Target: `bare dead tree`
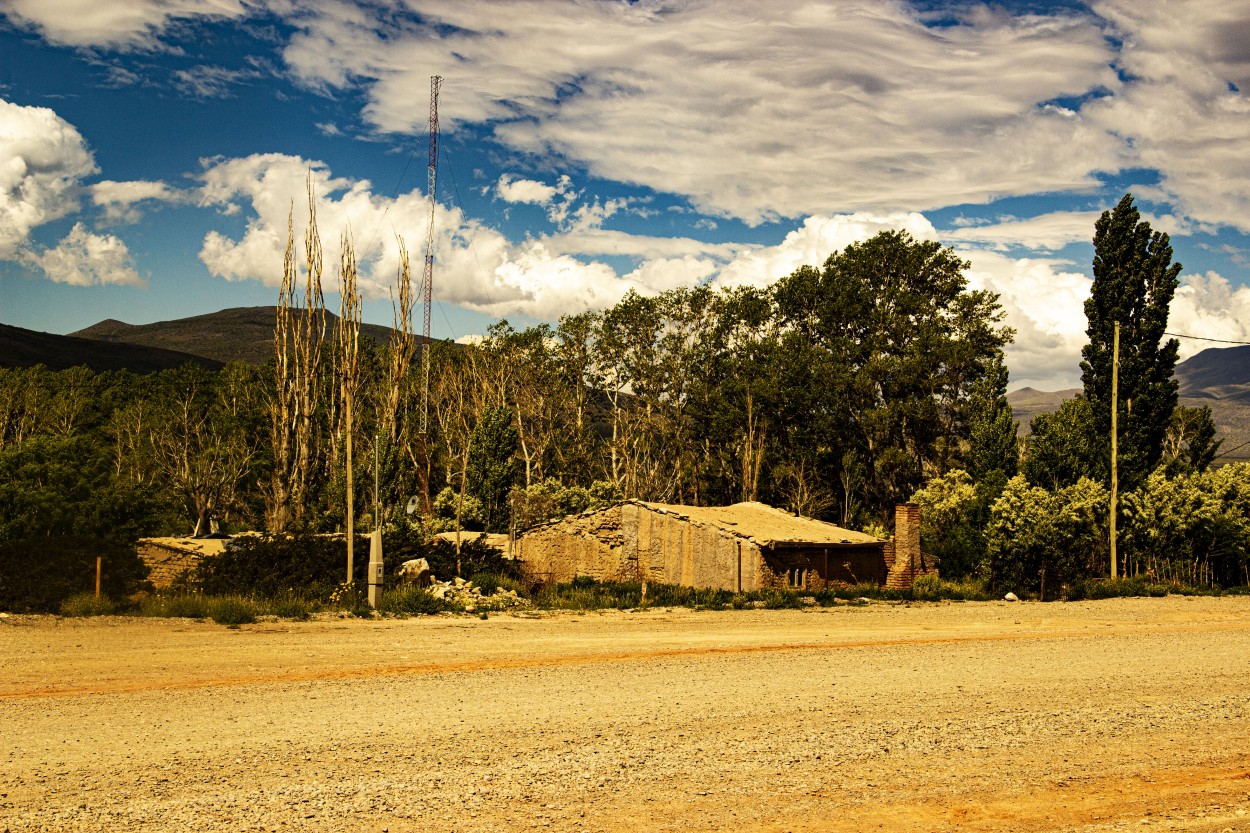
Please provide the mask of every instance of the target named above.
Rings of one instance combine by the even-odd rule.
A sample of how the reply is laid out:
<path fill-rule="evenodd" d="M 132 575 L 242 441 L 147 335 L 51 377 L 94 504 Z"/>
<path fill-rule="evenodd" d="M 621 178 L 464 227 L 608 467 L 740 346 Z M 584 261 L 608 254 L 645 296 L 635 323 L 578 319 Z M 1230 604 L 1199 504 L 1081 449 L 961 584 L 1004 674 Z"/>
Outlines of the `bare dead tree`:
<path fill-rule="evenodd" d="M 288 217 L 288 234 L 275 323 L 275 385 L 269 407 L 274 464 L 267 500 L 267 521 L 271 531 L 282 532 L 293 522 L 301 521 L 306 507 L 309 487 L 316 466 L 319 434 L 318 410 L 324 392 L 320 371 L 322 344 L 325 336 L 326 316 L 322 291 L 323 253 L 316 218 L 316 207 L 311 173 L 307 179 L 308 225 L 304 238 L 304 288 L 302 309 L 295 306 L 295 295 L 300 276 L 295 257 L 293 206 Z"/>
<path fill-rule="evenodd" d="M 346 514 L 345 521 L 347 540 L 347 583 L 352 583 L 354 560 L 354 507 L 353 460 L 355 408 L 360 376 L 359 355 L 359 334 L 361 319 L 361 298 L 357 290 L 357 262 L 352 238 L 349 230 L 341 237 L 340 278 L 340 311 L 336 331 L 336 365 L 339 394 L 339 430 L 335 432 L 342 435 L 345 453 Z"/>

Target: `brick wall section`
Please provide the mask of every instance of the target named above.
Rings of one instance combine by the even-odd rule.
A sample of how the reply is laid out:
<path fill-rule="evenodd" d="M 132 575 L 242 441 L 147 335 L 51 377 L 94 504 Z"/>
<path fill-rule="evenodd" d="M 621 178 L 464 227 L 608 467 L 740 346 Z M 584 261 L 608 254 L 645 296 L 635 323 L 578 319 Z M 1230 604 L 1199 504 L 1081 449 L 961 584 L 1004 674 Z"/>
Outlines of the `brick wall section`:
<path fill-rule="evenodd" d="M 637 575 L 636 559 L 632 565 L 625 562 L 622 544 L 621 505 L 589 512 L 548 523 L 528 530 L 514 541 L 514 554 L 533 579 L 554 582 L 567 582 L 576 576 L 588 576 L 601 581 L 635 580 Z"/>

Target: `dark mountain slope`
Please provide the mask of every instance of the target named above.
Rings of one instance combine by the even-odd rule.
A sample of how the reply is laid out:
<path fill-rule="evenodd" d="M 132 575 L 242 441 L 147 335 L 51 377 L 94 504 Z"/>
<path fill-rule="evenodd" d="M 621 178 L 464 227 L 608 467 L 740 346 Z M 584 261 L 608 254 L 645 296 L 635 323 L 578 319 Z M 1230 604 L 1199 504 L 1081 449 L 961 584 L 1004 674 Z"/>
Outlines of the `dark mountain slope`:
<path fill-rule="evenodd" d="M 84 365 L 96 372 L 125 369 L 138 373 L 148 373 L 178 367 L 188 362 L 194 362 L 210 369 L 217 369 L 223 366 L 221 362 L 188 353 L 124 343 L 115 343 L 80 337 L 51 334 L 0 324 L 0 367 L 27 367 L 42 364 L 53 370 L 61 370 L 71 367 Z"/>
<path fill-rule="evenodd" d="M 222 363 L 234 361 L 261 366 L 273 357 L 276 307 L 246 307 L 228 309 L 203 315 L 142 325 L 132 325 L 111 319 L 100 322 L 71 335 L 117 343 L 127 343 L 197 354 Z M 361 334 L 380 344 L 388 343 L 393 330 L 378 325 L 361 324 Z M 327 334 L 331 333 L 337 318 L 333 313 L 327 313 Z"/>

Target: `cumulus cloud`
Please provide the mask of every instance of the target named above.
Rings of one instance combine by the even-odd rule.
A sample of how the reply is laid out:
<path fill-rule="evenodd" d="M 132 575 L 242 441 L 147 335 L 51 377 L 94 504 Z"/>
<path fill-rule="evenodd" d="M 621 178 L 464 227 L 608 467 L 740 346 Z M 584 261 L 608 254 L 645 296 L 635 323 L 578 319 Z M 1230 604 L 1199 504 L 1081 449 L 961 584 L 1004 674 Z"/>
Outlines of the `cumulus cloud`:
<path fill-rule="evenodd" d="M 535 180 L 519 178 L 504 173 L 500 178 L 495 187 L 495 195 L 506 202 L 545 205 L 552 201 L 559 191 L 556 186 L 549 185 Z"/>
<path fill-rule="evenodd" d="M 1250 287 L 1244 286 L 1234 287 L 1226 277 L 1214 272 L 1183 275 L 1170 308 L 1169 331 L 1180 334 L 1229 341 L 1250 341 Z M 1213 346 L 1225 346 L 1216 343 L 1183 337 L 1180 341 L 1180 356 L 1182 360 Z"/>
<path fill-rule="evenodd" d="M 933 239 L 936 233 L 930 221 L 921 214 L 900 212 L 891 214 L 860 213 L 841 215 L 807 217 L 799 228 L 789 233 L 779 245 L 743 251 L 720 270 L 716 283 L 722 286 L 766 286 L 804 265 L 819 266 L 832 254 L 851 244 L 864 241 L 883 231 L 892 230 L 906 231 L 917 239 Z"/>
<path fill-rule="evenodd" d="M 21 257 L 24 262 L 41 270 L 50 281 L 77 286 L 114 285 L 144 286 L 145 282 L 135 269 L 127 245 L 114 235 L 93 233 L 87 230 L 82 223 L 76 223 L 70 232 L 57 246 L 42 252 L 30 250 L 23 252 Z"/>
<path fill-rule="evenodd" d="M 0 259 L 13 259 L 26 244 L 32 229 L 75 211 L 80 205 L 81 179 L 98 171 L 94 159 L 83 138 L 73 126 L 47 108 L 22 106 L 0 99 Z"/>
<path fill-rule="evenodd" d="M 966 273 L 971 288 L 988 290 L 998 294 L 1005 314 L 1005 324 L 1016 330 L 1015 342 L 1006 349 L 1011 388 L 1028 386 L 1045 390 L 1060 390 L 1080 385 L 1080 350 L 1086 342 L 1084 304 L 1092 286 L 1092 277 L 1072 270 L 1072 264 L 1062 260 L 1034 258 L 1014 258 L 995 251 L 958 248 L 958 253 L 972 264 Z"/>
<path fill-rule="evenodd" d="M 115 1 L 87 0 L 8 0 L 0 10 L 13 23 L 35 29 L 49 42 L 76 47 L 109 47 L 127 49 L 154 49 L 160 46 L 159 37 L 174 21 L 198 17 L 219 18 L 238 18 L 247 13 L 247 6 L 240 0 L 119 0 Z"/>
<path fill-rule="evenodd" d="M 700 281 L 714 270 L 715 257 L 737 249 L 682 239 L 637 237 L 605 230 L 595 225 L 613 210 L 595 201 L 571 212 L 583 222 L 570 222 L 569 231 L 514 244 L 497 231 L 466 219 L 459 210 L 438 206 L 435 228 L 435 295 L 441 301 L 497 316 L 520 314 L 548 320 L 570 313 L 612 305 L 631 289 L 647 295 Z M 249 218 L 241 238 L 214 231 L 205 236 L 199 256 L 213 275 L 229 280 L 256 280 L 275 287 L 280 280 L 289 213 L 294 205 L 295 244 L 300 252 L 307 219 L 305 176 L 313 173 L 318 225 L 325 252 L 325 290 L 336 291 L 340 233 L 351 228 L 360 266 L 359 289 L 368 297 L 385 297 L 393 283 L 398 263 L 396 232 L 411 242 L 425 239 L 428 204 L 418 189 L 391 199 L 374 194 L 368 181 L 335 177 L 324 164 L 282 154 L 262 154 L 243 158 L 205 160 L 201 176 L 200 203 Z M 638 256 L 643 263 L 624 276 L 595 256 L 627 252 Z M 417 263 L 425 253 L 413 251 Z"/>

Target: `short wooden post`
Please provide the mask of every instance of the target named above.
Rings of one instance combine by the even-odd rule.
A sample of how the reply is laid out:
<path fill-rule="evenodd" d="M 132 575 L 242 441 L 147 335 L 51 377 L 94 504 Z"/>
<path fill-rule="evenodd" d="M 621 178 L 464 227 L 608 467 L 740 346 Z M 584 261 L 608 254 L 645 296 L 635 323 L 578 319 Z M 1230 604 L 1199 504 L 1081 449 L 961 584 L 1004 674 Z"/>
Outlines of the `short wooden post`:
<path fill-rule="evenodd" d="M 97 555 L 96 562 L 95 589 L 95 598 L 99 600 L 101 593 L 102 557 Z"/>

